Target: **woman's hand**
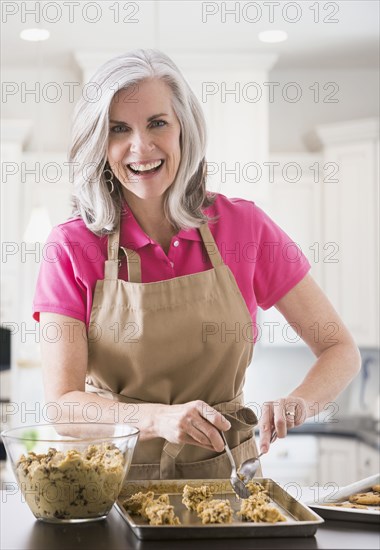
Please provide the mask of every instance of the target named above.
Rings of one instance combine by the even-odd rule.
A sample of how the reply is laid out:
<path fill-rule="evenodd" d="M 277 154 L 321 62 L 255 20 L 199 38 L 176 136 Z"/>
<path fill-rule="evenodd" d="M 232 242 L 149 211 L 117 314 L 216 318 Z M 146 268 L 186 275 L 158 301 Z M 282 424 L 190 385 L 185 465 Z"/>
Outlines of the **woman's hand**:
<path fill-rule="evenodd" d="M 263 404 L 261 417 L 259 422 L 260 438 L 260 452 L 265 453 L 269 450 L 271 437 L 274 430 L 276 431 L 278 439 L 286 437 L 288 429 L 303 424 L 307 416 L 307 405 L 305 400 L 299 397 L 290 396 L 285 398 L 281 398 L 275 401 L 266 402 Z"/>
<path fill-rule="evenodd" d="M 222 452 L 224 448 L 224 443 L 220 435 L 219 430 L 224 431 L 228 430 L 231 426 L 228 420 L 220 413 L 203 401 L 197 400 L 183 404 L 173 405 L 160 405 L 156 419 L 156 431 L 158 437 L 162 437 L 172 443 L 182 443 L 196 445 L 213 451 Z"/>

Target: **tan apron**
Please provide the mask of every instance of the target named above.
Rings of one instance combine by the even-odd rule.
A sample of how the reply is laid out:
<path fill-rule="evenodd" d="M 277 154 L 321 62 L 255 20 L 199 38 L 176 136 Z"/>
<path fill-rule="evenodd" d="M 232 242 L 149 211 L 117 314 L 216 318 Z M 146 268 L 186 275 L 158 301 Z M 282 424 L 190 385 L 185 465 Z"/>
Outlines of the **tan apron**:
<path fill-rule="evenodd" d="M 243 406 L 243 388 L 246 369 L 253 356 L 253 337 L 252 322 L 247 306 L 230 269 L 224 263 L 207 224 L 203 224 L 199 229 L 205 248 L 213 266 L 210 270 L 157 282 L 142 283 L 140 258 L 137 252 L 119 246 L 120 227 L 108 238 L 108 259 L 105 263 L 105 278 L 96 282 L 90 321 L 88 370 L 86 376 L 86 390 L 119 402 L 129 403 L 129 422 L 133 425 L 133 411 L 142 403 L 180 404 L 199 399 L 218 410 L 228 418 L 232 426 L 225 434 L 238 466 L 243 460 L 258 455 L 252 431 L 258 420 L 252 410 Z M 146 441 L 138 441 L 128 479 L 196 479 L 229 477 L 231 467 L 225 452 L 218 453 L 194 445 L 172 444 L 161 437 Z M 129 281 L 118 279 L 119 253 L 122 249 L 127 259 Z"/>

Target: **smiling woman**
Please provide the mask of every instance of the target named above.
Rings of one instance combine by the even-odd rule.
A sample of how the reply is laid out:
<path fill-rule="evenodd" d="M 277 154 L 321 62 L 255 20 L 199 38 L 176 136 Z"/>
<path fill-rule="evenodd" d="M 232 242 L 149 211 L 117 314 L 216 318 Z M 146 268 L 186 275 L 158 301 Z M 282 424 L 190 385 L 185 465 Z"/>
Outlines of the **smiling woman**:
<path fill-rule="evenodd" d="M 264 404 L 260 420 L 261 452 L 267 452 L 274 429 L 280 438 L 314 414 L 316 401 L 322 406 L 340 394 L 359 369 L 360 357 L 351 336 L 329 302 L 308 273 L 311 266 L 301 251 L 290 260 L 283 252 L 295 243 L 252 201 L 206 192 L 206 131 L 203 113 L 195 96 L 173 61 L 158 50 L 136 50 L 106 62 L 93 77 L 93 82 L 101 92 L 99 102 L 81 100 L 76 108 L 70 157 L 74 170 L 74 208 L 72 218 L 54 228 L 47 242 L 59 249 L 56 262 L 42 262 L 34 304 L 34 318 L 42 323 L 42 335 L 51 322 L 59 327 L 61 339 L 41 342 L 46 398 L 62 406 L 62 420 L 95 420 L 87 414 L 95 406 L 102 422 L 128 422 L 139 428 L 141 435 L 129 474 L 129 478 L 229 478 L 231 465 L 224 450 L 223 432 L 237 464 L 258 455 L 253 433 L 258 420 L 252 410 L 244 406 L 243 387 L 247 368 L 253 356 L 257 308 L 277 307 L 298 330 L 317 358 L 304 380 L 288 395 Z M 333 343 L 327 339 L 331 322 L 340 327 Z M 320 326 L 320 340 L 315 342 L 313 326 Z M 250 251 L 242 255 L 229 253 L 232 249 Z"/>
<path fill-rule="evenodd" d="M 120 90 L 115 96 L 111 104 L 110 119 L 110 136 L 108 148 L 108 161 L 113 172 L 124 187 L 127 193 L 131 192 L 141 198 L 147 198 L 161 195 L 170 187 L 174 180 L 179 166 L 181 156 L 180 145 L 180 124 L 172 106 L 171 90 L 163 81 L 156 79 L 150 79 L 139 83 L 135 97 L 136 103 L 128 103 L 129 90 Z M 146 114 L 158 108 L 160 112 L 146 118 Z"/>
<path fill-rule="evenodd" d="M 152 50 L 138 50 L 110 60 L 95 73 L 91 81 L 97 89 L 97 102 L 89 101 L 84 95 L 75 107 L 72 145 L 69 157 L 74 167 L 74 213 L 82 217 L 91 231 L 101 234 L 114 229 L 118 216 L 118 208 L 124 199 L 134 200 L 135 196 L 151 200 L 144 203 L 144 213 L 148 204 L 158 197 L 165 214 L 165 220 L 170 222 L 169 232 L 177 231 L 181 228 L 199 227 L 208 218 L 201 209 L 211 205 L 214 199 L 205 191 L 206 163 L 205 159 L 206 143 L 206 126 L 201 108 L 193 92 L 171 59 L 160 52 Z M 142 173 L 141 165 L 162 160 L 162 165 L 152 177 Z M 141 202 L 137 201 L 134 206 L 141 209 Z M 134 210 L 140 223 L 142 217 Z M 156 203 L 151 216 L 157 211 Z M 160 221 L 166 224 L 161 215 Z M 102 204 L 98 209 L 95 204 Z"/>

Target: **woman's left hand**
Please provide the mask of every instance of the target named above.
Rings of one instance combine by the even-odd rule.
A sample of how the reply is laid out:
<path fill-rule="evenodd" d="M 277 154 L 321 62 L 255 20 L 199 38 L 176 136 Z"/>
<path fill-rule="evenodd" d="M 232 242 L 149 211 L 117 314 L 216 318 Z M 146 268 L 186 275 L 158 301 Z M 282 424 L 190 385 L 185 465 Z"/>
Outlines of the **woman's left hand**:
<path fill-rule="evenodd" d="M 286 437 L 288 429 L 298 426 L 304 423 L 307 416 L 307 403 L 303 398 L 290 396 L 273 401 L 265 402 L 262 407 L 262 413 L 259 421 L 260 441 L 260 452 L 265 453 L 269 450 L 272 434 L 275 430 L 278 438 Z"/>

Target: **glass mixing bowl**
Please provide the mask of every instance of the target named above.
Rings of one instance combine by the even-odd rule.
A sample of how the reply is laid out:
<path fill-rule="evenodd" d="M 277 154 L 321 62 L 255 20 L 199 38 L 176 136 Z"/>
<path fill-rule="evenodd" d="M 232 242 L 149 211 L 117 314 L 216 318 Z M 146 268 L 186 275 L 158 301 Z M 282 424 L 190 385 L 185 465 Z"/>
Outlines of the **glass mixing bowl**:
<path fill-rule="evenodd" d="M 24 426 L 6 430 L 1 433 L 7 453 L 24 499 L 37 519 L 52 522 L 81 522 L 105 519 L 119 495 L 125 478 L 129 470 L 140 430 L 127 424 L 85 423 L 55 423 Z"/>

